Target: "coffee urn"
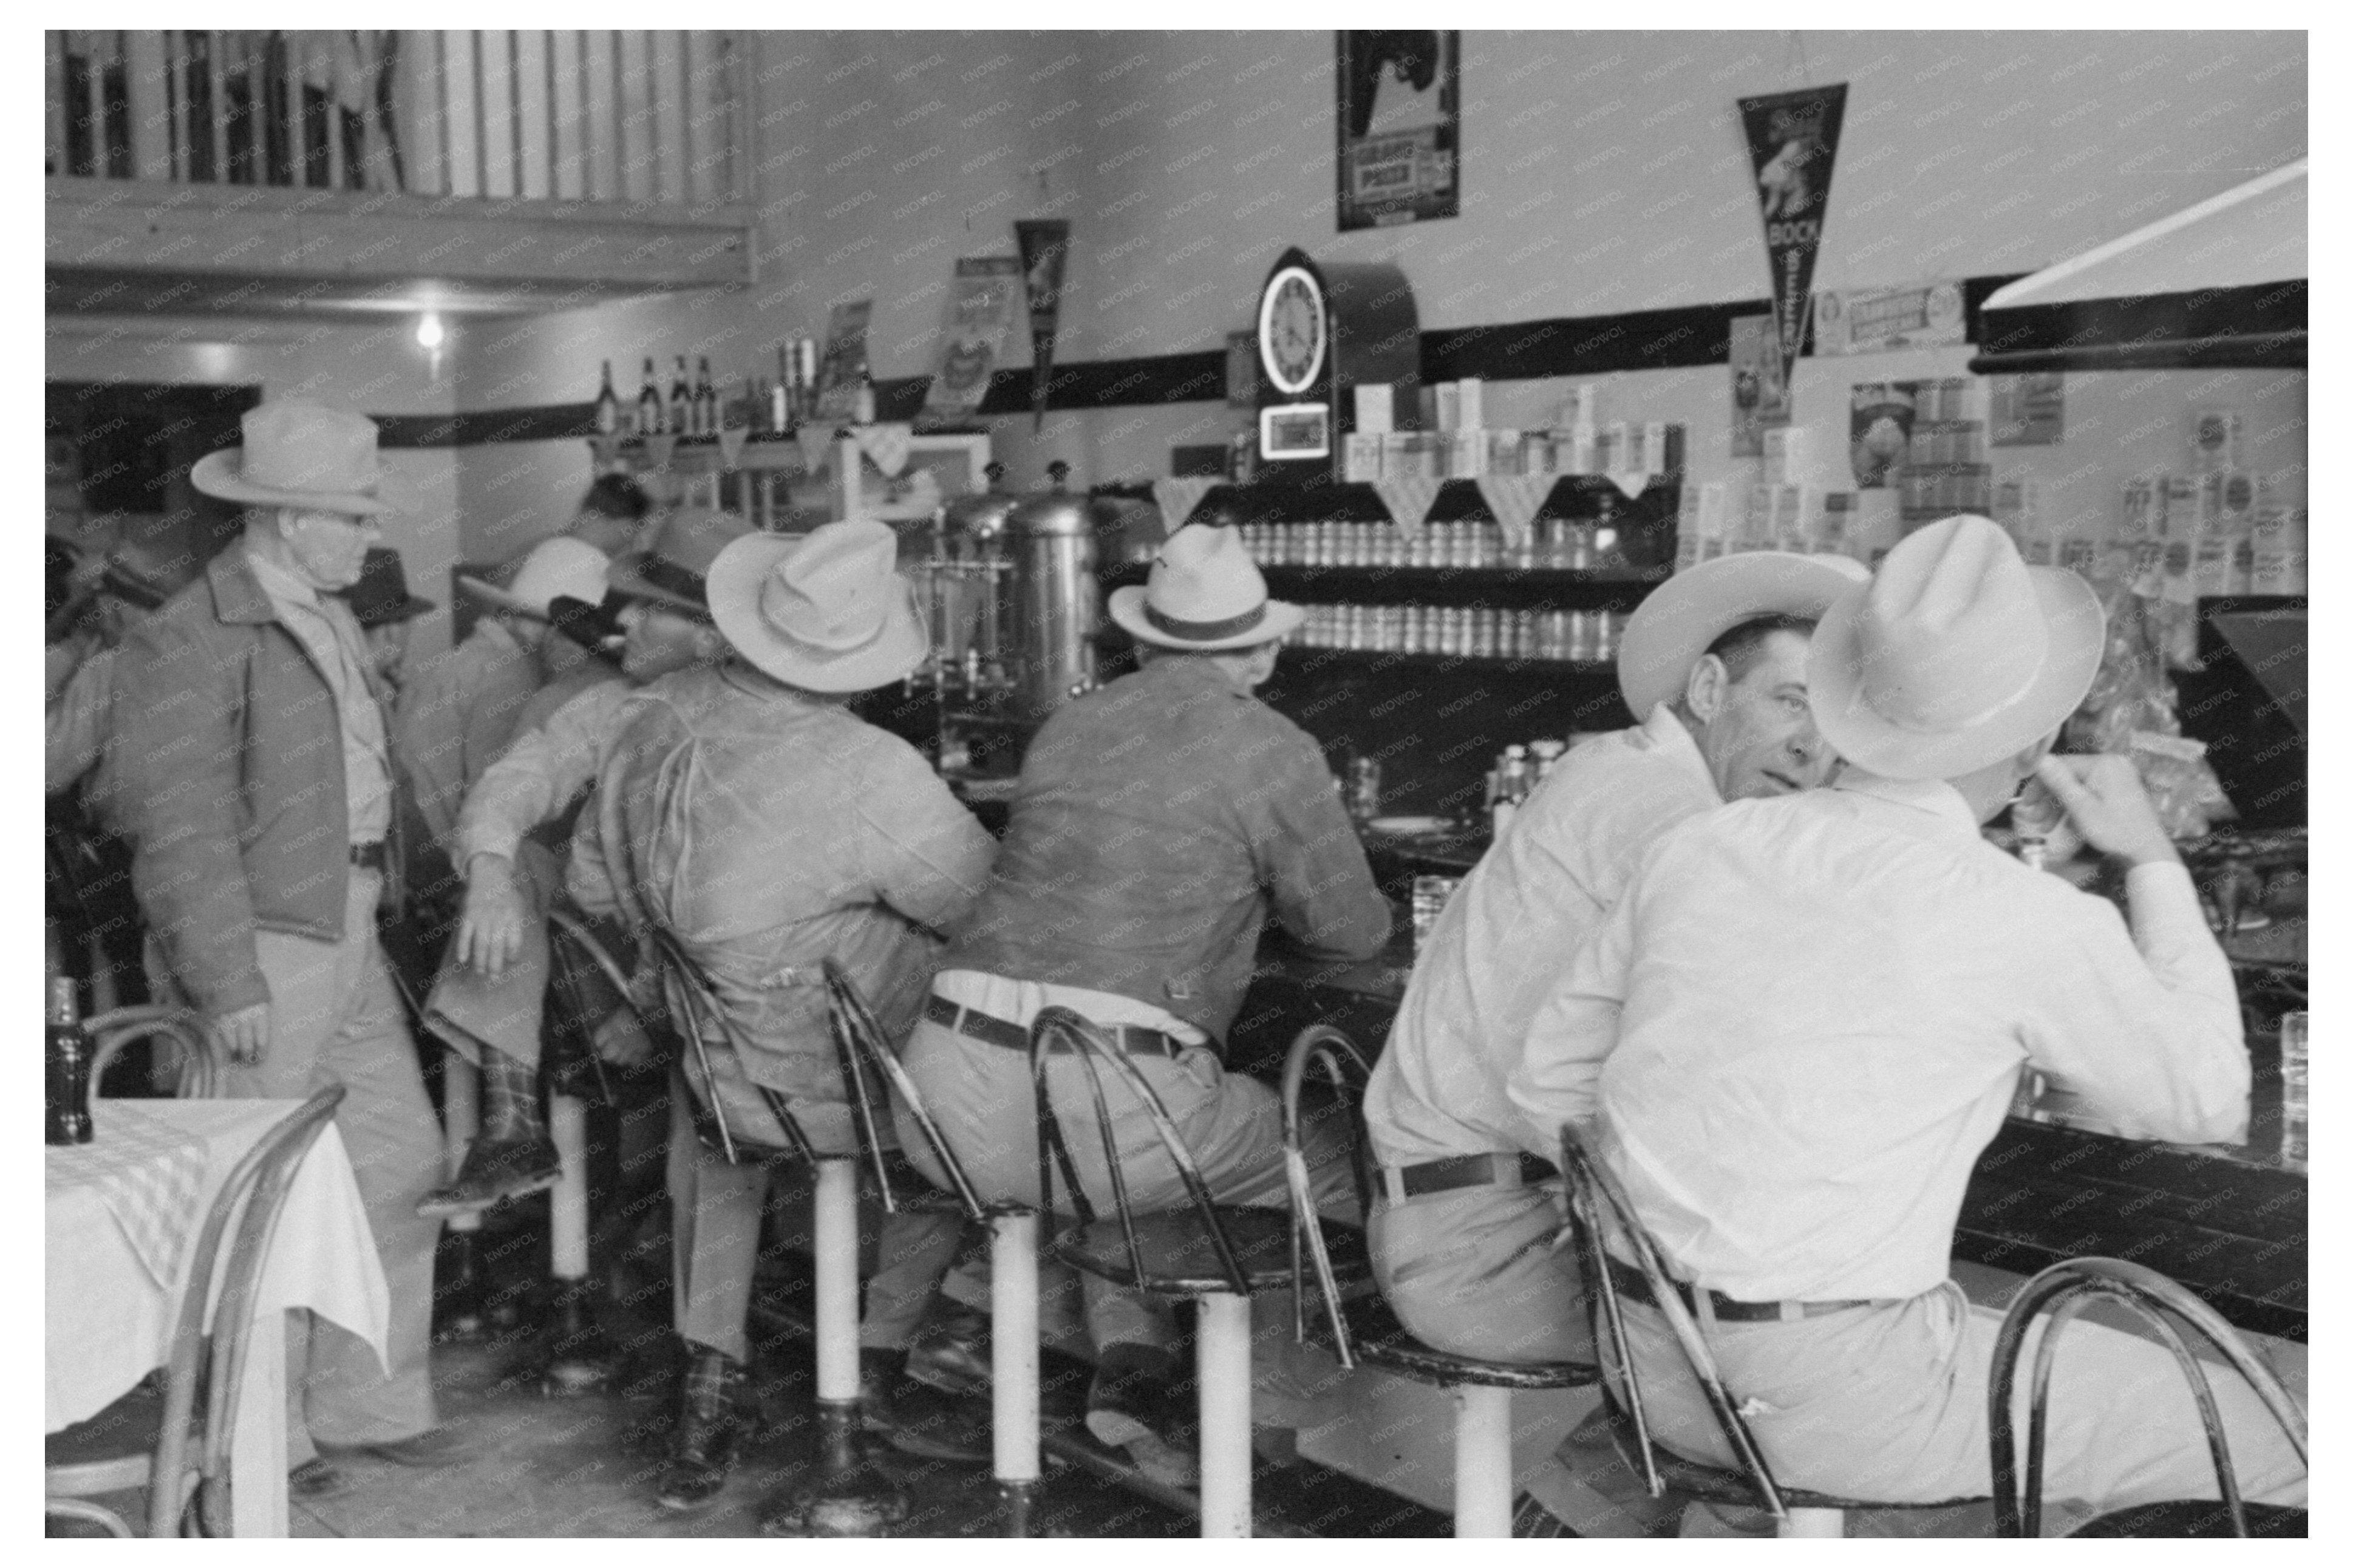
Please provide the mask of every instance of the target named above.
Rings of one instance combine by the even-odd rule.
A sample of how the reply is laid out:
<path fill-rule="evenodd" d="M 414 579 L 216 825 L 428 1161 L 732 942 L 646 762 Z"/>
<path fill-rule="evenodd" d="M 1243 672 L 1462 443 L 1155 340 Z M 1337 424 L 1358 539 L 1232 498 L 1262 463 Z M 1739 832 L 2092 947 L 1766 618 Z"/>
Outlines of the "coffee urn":
<path fill-rule="evenodd" d="M 1020 501 L 1004 516 L 1004 547 L 1013 567 L 1006 578 L 1000 649 L 1008 683 L 1006 716 L 1022 724 L 1039 724 L 1062 704 L 1093 688 L 1097 675 L 1093 636 L 1101 625 L 1093 512 L 1087 498 L 1067 493 L 1068 464 L 1055 461 L 1047 469 L 1053 488 Z"/>

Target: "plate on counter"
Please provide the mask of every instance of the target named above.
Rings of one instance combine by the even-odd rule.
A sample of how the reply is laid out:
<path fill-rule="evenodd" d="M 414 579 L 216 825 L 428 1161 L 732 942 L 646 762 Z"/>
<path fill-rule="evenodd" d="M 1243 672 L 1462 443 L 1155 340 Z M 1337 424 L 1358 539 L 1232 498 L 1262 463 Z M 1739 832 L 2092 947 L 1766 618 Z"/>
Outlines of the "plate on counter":
<path fill-rule="evenodd" d="M 1461 830 L 1455 819 L 1440 816 L 1414 816 L 1400 815 L 1374 818 L 1366 823 L 1367 831 L 1386 835 L 1406 837 L 1453 835 Z"/>

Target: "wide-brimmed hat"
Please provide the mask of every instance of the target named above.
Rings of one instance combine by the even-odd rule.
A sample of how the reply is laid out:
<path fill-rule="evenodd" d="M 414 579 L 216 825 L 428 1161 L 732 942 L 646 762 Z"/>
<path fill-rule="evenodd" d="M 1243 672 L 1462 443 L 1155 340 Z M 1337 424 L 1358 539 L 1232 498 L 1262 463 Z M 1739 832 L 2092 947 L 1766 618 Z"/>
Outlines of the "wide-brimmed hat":
<path fill-rule="evenodd" d="M 1684 694 L 1693 666 L 1718 637 L 1746 621 L 1780 614 L 1818 620 L 1841 595 L 1869 578 L 1868 568 L 1845 556 L 1752 551 L 1717 557 L 1679 572 L 1649 594 L 1630 617 L 1621 636 L 1617 660 L 1620 687 L 1630 710 L 1640 722 L 1661 702 L 1671 702 Z"/>
<path fill-rule="evenodd" d="M 712 616 L 734 652 L 763 672 L 793 686 L 827 693 L 862 691 L 898 679 L 921 662 L 929 649 L 906 582 L 893 569 L 898 540 L 890 526 L 869 519 L 826 524 L 801 539 L 759 532 L 735 540 L 723 549 L 709 572 Z"/>
<path fill-rule="evenodd" d="M 2013 756 L 2056 730 L 2082 702 L 2098 671 L 2105 644 L 2105 614 L 2091 586 L 2071 570 L 2027 566 L 2006 532 L 1986 517 L 1965 514 L 1926 525 L 1890 550 L 1872 580 L 1849 591 L 1827 610 L 1812 641 L 1808 665 L 1809 698 L 1818 728 L 1841 755 L 1865 770 L 1897 779 L 1952 779 Z"/>
<path fill-rule="evenodd" d="M 551 604 L 559 596 L 597 604 L 605 595 L 611 559 L 594 546 L 566 535 L 543 540 L 524 555 L 506 588 L 470 575 L 459 575 L 456 580 L 459 591 L 489 607 L 540 621 L 552 620 Z"/>
<path fill-rule="evenodd" d="M 1188 524 L 1162 542 L 1145 586 L 1121 588 L 1111 594 L 1108 608 L 1112 619 L 1137 640 L 1162 648 L 1196 652 L 1213 652 L 1250 647 L 1290 634 L 1305 617 L 1301 607 L 1270 599 L 1261 574 L 1232 528 Z"/>
<path fill-rule="evenodd" d="M 753 532 L 748 524 L 731 514 L 703 507 L 684 507 L 667 515 L 647 548 L 627 552 L 613 562 L 607 580 L 609 589 L 628 599 L 645 600 L 707 619 L 711 613 L 707 573 L 727 546 Z"/>
<path fill-rule="evenodd" d="M 364 554 L 361 577 L 343 593 L 359 625 L 365 629 L 401 622 L 436 609 L 435 602 L 412 594 L 406 585 L 401 558 L 395 549 L 371 546 Z"/>
<path fill-rule="evenodd" d="M 381 479 L 376 424 L 364 417 L 304 399 L 288 398 L 265 402 L 241 416 L 242 446 L 209 453 L 193 466 L 189 481 L 199 493 L 222 500 L 257 506 L 280 506 L 367 516 L 391 509 L 375 494 Z"/>

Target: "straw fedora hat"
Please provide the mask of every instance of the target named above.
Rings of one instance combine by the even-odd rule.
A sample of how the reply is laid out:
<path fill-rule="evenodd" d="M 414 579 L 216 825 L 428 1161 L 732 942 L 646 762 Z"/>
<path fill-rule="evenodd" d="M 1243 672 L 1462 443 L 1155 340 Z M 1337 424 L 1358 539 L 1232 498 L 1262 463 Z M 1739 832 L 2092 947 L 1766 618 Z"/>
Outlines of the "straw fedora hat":
<path fill-rule="evenodd" d="M 607 588 L 610 559 L 603 552 L 579 539 L 562 535 L 541 541 L 524 556 L 509 586 L 503 588 L 474 576 L 459 575 L 456 579 L 459 591 L 489 607 L 541 621 L 552 620 L 551 605 L 557 597 L 567 597 L 594 605 L 600 603 Z"/>
<path fill-rule="evenodd" d="M 1963 514 L 1926 525 L 1890 550 L 1872 580 L 1847 592 L 1826 612 L 1811 643 L 1808 666 L 1809 700 L 1821 735 L 1847 759 L 1868 771 L 1896 779 L 1953 779 L 2013 756 L 2052 733 L 2080 705 L 2099 669 L 2105 642 L 2105 613 L 2091 586 L 2071 570 L 2026 566 L 2006 532 L 1984 516 Z"/>
<path fill-rule="evenodd" d="M 648 547 L 627 552 L 613 562 L 607 578 L 607 588 L 628 599 L 642 600 L 706 619 L 711 613 L 707 575 L 726 546 L 751 534 L 751 524 L 731 514 L 706 507 L 683 507 L 665 516 Z"/>
<path fill-rule="evenodd" d="M 929 643 L 916 618 L 908 585 L 893 569 L 898 538 L 888 525 L 867 519 L 823 524 L 802 539 L 759 532 L 736 539 L 721 551 L 709 571 L 711 613 L 723 637 L 740 656 L 777 681 L 810 691 L 838 693 L 866 690 L 896 680 L 923 661 Z"/>
<path fill-rule="evenodd" d="M 189 481 L 199 493 L 219 499 L 249 505 L 290 507 L 365 516 L 391 510 L 375 493 L 381 480 L 376 424 L 364 417 L 304 399 L 289 398 L 264 402 L 241 417 L 242 446 L 209 453 L 193 466 Z"/>
<path fill-rule="evenodd" d="M 1250 647 L 1290 634 L 1305 617 L 1303 608 L 1269 599 L 1263 577 L 1232 528 L 1206 524 L 1187 524 L 1163 541 L 1145 586 L 1116 588 L 1107 603 L 1112 619 L 1138 641 L 1161 648 L 1191 652 L 1218 652 Z"/>
<path fill-rule="evenodd" d="M 1778 613 L 1818 620 L 1835 599 L 1870 577 L 1867 567 L 1844 556 L 1751 551 L 1717 557 L 1678 573 L 1650 593 L 1634 611 L 1622 633 L 1617 661 L 1620 687 L 1636 721 L 1645 720 L 1658 704 L 1683 695 L 1694 665 L 1717 638 L 1745 621 Z"/>

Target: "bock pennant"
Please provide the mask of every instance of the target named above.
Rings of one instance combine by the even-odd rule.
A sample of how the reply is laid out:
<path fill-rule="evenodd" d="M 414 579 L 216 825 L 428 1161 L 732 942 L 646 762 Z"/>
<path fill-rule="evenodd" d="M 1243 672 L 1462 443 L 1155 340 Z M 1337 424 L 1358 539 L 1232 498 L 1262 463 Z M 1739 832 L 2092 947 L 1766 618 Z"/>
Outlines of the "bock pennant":
<path fill-rule="evenodd" d="M 1785 374 L 1793 370 L 1806 328 L 1811 279 L 1820 245 L 1847 88 L 1841 83 L 1738 101 L 1754 168 L 1772 273 L 1775 329 Z"/>
<path fill-rule="evenodd" d="M 1041 429 L 1050 387 L 1060 297 L 1065 274 L 1071 227 L 1068 219 L 1017 219 L 1015 226 L 1025 276 L 1033 346 L 1032 393 L 1033 429 Z"/>

